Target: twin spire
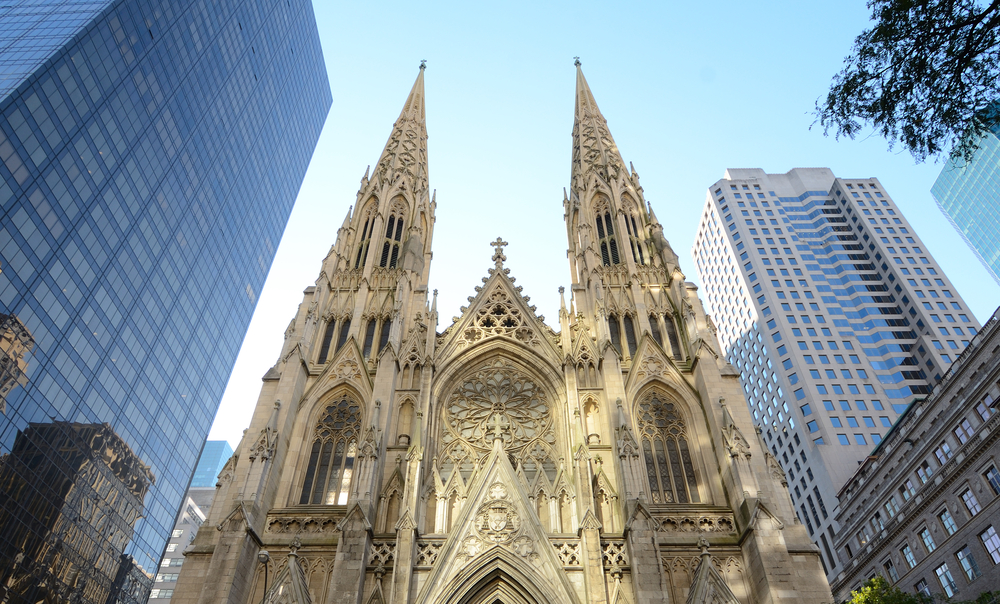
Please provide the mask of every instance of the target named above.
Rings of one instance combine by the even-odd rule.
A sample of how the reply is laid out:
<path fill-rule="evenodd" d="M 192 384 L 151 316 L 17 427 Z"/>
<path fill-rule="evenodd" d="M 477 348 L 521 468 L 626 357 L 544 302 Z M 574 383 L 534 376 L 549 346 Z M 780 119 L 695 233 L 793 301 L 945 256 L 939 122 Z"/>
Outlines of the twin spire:
<path fill-rule="evenodd" d="M 573 191 L 583 191 L 591 175 L 596 175 L 606 182 L 616 179 L 625 168 L 623 160 L 591 91 L 577 58 L 575 64 L 577 69 L 571 181 Z M 377 164 L 373 180 L 379 179 L 383 182 L 400 178 L 408 178 L 415 192 L 427 191 L 428 163 L 426 147 L 427 138 L 425 112 L 424 78 L 425 64 L 421 62 L 419 74 L 409 94 Z"/>

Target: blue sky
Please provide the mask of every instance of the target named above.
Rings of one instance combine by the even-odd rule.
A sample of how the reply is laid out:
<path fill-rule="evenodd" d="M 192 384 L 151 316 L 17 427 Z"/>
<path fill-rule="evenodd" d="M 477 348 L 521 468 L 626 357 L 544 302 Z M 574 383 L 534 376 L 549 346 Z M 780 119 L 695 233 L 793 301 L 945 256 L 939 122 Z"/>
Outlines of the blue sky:
<path fill-rule="evenodd" d="M 253 412 L 264 372 L 274 364 L 287 326 L 353 202 L 365 167 L 375 163 L 423 60 L 427 59 L 426 86 L 430 186 L 438 191 L 431 287 L 439 290 L 440 332 L 447 327 L 490 266 L 490 242 L 499 235 L 509 242 L 506 264 L 551 326 L 558 319 L 558 286 L 569 286 L 561 192 L 569 183 L 575 73 L 572 57 L 580 55 L 586 77 L 625 161 L 631 161 L 689 280 L 697 280 L 689 253 L 707 190 L 729 168 L 758 167 L 775 174 L 797 167 L 827 167 L 846 179 L 878 176 L 982 323 L 1000 303 L 1000 290 L 939 211 L 928 192 L 943 164 L 920 164 L 876 135 L 838 142 L 813 124 L 812 108 L 842 64 L 855 36 L 868 26 L 869 13 L 863 0 L 848 2 L 699 2 L 616 5 L 609 3 L 437 3 L 422 8 L 410 3 L 316 2 L 315 6 L 334 102 L 209 438 L 237 443 Z"/>

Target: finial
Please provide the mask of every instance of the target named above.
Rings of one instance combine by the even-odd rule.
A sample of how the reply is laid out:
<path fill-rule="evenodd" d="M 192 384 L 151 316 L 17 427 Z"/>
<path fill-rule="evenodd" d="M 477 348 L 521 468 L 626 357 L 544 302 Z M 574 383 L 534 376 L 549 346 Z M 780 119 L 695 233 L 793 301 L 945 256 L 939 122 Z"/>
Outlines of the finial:
<path fill-rule="evenodd" d="M 697 543 L 698 546 L 701 550 L 701 557 L 710 557 L 711 555 L 708 550 L 710 545 L 707 539 L 702 535 L 699 539 Z"/>
<path fill-rule="evenodd" d="M 582 66 L 581 65 L 581 62 L 579 56 L 575 56 L 577 57 L 574 57 L 574 65 L 578 67 Z"/>
<path fill-rule="evenodd" d="M 425 70 L 426 68 L 426 60 L 421 60 L 419 69 L 421 70 Z"/>
<path fill-rule="evenodd" d="M 499 237 L 494 241 L 489 244 L 496 248 L 492 258 L 498 270 L 503 268 L 503 262 L 507 259 L 503 252 L 504 246 L 508 245 L 508 242 L 503 241 L 501 237 Z"/>

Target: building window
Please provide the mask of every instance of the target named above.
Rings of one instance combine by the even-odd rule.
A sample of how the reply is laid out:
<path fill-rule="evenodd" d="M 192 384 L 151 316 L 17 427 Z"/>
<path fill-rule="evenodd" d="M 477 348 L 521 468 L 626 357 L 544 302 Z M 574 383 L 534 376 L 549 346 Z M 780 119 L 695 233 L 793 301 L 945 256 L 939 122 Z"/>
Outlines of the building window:
<path fill-rule="evenodd" d="M 954 430 L 954 434 L 962 445 L 969 440 L 968 439 L 972 437 L 973 431 L 971 424 L 967 419 L 963 418 L 959 425 Z"/>
<path fill-rule="evenodd" d="M 935 451 L 935 454 L 939 462 L 939 464 L 943 466 L 953 455 L 950 447 L 947 442 L 942 442 L 939 446 Z"/>
<path fill-rule="evenodd" d="M 908 544 L 904 544 L 900 551 L 907 565 L 911 569 L 916 566 L 916 562 L 915 557 L 909 545 Z"/>
<path fill-rule="evenodd" d="M 627 212 L 624 217 L 631 247 L 632 254 L 636 263 L 640 265 L 645 265 L 642 246 L 644 237 L 640 237 L 635 217 Z"/>
<path fill-rule="evenodd" d="M 351 319 L 347 317 L 343 322 L 340 328 L 340 332 L 338 338 L 335 352 L 340 350 L 346 342 L 350 331 L 351 323 Z"/>
<path fill-rule="evenodd" d="M 621 342 L 621 334 L 619 321 L 617 316 L 612 314 L 608 318 L 609 335 L 613 346 L 620 353 L 622 353 Z"/>
<path fill-rule="evenodd" d="M 919 535 L 924 545 L 927 552 L 930 553 L 936 549 L 936 545 L 934 541 L 932 536 L 927 528 L 923 528 L 919 533 Z"/>
<path fill-rule="evenodd" d="M 957 530 L 957 526 L 952 516 L 946 508 L 938 517 L 942 525 L 948 534 L 949 535 L 953 535 Z"/>
<path fill-rule="evenodd" d="M 925 595 L 929 597 L 931 594 L 929 587 L 925 579 L 920 579 L 914 586 L 916 593 Z"/>
<path fill-rule="evenodd" d="M 630 358 L 635 354 L 637 345 L 634 326 L 632 318 L 630 315 L 623 315 L 623 324 Z"/>
<path fill-rule="evenodd" d="M 613 226 L 612 218 L 610 212 L 605 212 L 603 218 L 599 214 L 596 220 L 597 229 L 603 265 L 608 266 L 620 263 L 620 259 Z"/>
<path fill-rule="evenodd" d="M 992 561 L 995 565 L 1000 563 L 1000 537 L 995 530 L 993 526 L 989 526 L 986 531 L 980 534 L 979 536 Z"/>
<path fill-rule="evenodd" d="M 361 406 L 346 396 L 326 406 L 314 428 L 314 438 L 299 504 L 346 505 L 352 477 L 354 461 L 357 451 L 357 442 L 361 425 Z"/>
<path fill-rule="evenodd" d="M 166 548 L 166 552 L 174 552 L 176 551 L 179 544 L 175 543 L 169 543 Z"/>
<path fill-rule="evenodd" d="M 379 267 L 395 268 L 397 262 L 400 246 L 401 237 L 403 229 L 403 220 L 402 216 L 389 215 L 386 232 L 379 263 Z"/>
<path fill-rule="evenodd" d="M 176 582 L 180 573 L 158 573 L 155 580 L 157 582 Z"/>
<path fill-rule="evenodd" d="M 150 593 L 150 599 L 167 598 L 171 598 L 173 595 L 174 589 L 152 589 Z"/>
<path fill-rule="evenodd" d="M 173 529 L 171 537 L 173 538 L 177 538 L 181 537 L 183 533 L 183 529 Z"/>
<path fill-rule="evenodd" d="M 370 357 L 374 341 L 375 334 L 377 327 L 378 320 L 372 317 L 368 322 L 366 327 L 364 341 L 363 340 L 362 356 L 366 359 Z"/>
<path fill-rule="evenodd" d="M 967 489 L 960 495 L 966 507 L 969 512 L 970 516 L 974 516 L 981 511 L 981 507 L 971 489 Z"/>
<path fill-rule="evenodd" d="M 661 400 L 660 394 L 650 393 L 638 404 L 638 423 L 648 481 L 653 503 L 700 503 L 697 481 L 686 437 L 686 427 L 674 404 Z"/>
<path fill-rule="evenodd" d="M 968 546 L 964 546 L 955 554 L 967 578 L 970 582 L 981 576 L 981 572 Z"/>
<path fill-rule="evenodd" d="M 925 461 L 918 467 L 917 472 L 919 478 L 922 484 L 927 483 L 930 478 L 932 474 L 932 470 L 927 462 Z"/>
<path fill-rule="evenodd" d="M 658 316 L 654 314 L 650 314 L 649 318 L 651 334 L 652 338 L 662 347 L 663 346 L 663 342 L 661 334 L 659 327 L 659 320 Z"/>
<path fill-rule="evenodd" d="M 953 597 L 957 591 L 957 587 L 946 563 L 936 567 L 935 572 L 941 585 L 944 590 L 947 597 Z"/>
<path fill-rule="evenodd" d="M 356 269 L 363 267 L 366 260 L 367 253 L 369 246 L 371 235 L 371 231 L 374 230 L 374 221 L 370 216 L 366 218 L 360 239 L 356 260 L 354 267 Z"/>
<path fill-rule="evenodd" d="M 984 476 L 991 487 L 995 494 L 1000 495 L 1000 472 L 998 472 L 995 466 L 991 466 L 984 474 Z"/>
<path fill-rule="evenodd" d="M 883 567 L 886 573 L 887 578 L 894 583 L 899 581 L 898 574 L 891 559 L 887 559 L 883 564 Z"/>
<path fill-rule="evenodd" d="M 335 331 L 336 323 L 335 319 L 331 318 L 327 323 L 321 343 L 318 359 L 318 364 L 325 364 L 328 358 L 330 348 Z"/>

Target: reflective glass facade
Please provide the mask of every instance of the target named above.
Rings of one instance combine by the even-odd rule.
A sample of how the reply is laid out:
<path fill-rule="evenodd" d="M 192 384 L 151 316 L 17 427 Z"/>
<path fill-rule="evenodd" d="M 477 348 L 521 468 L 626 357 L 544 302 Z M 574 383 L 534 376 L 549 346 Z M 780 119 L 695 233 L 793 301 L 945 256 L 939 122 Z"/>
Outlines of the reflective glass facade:
<path fill-rule="evenodd" d="M 1000 139 L 997 131 L 985 135 L 980 142 L 980 146 L 971 161 L 949 159 L 931 189 L 932 195 L 945 215 L 965 240 L 996 281 L 1000 284 Z"/>
<path fill-rule="evenodd" d="M 63 43 L 0 99 L 0 408 L 0 585 L 18 585 L 6 595 L 6 602 L 69 601 L 145 601 L 247 326 L 332 100 L 311 4 L 307 1 L 219 0 L 214 1 L 130 0 L 111 2 L 67 37 L 65 19 L 41 20 L 24 29 L 38 37 L 50 24 Z M 14 65 L 24 57 L 4 53 L 0 65 Z M 99 528 L 114 521 L 116 530 Z"/>
<path fill-rule="evenodd" d="M 233 450 L 227 441 L 206 441 L 190 484 L 190 488 L 214 488 L 217 480 L 218 475 L 233 453 Z"/>

